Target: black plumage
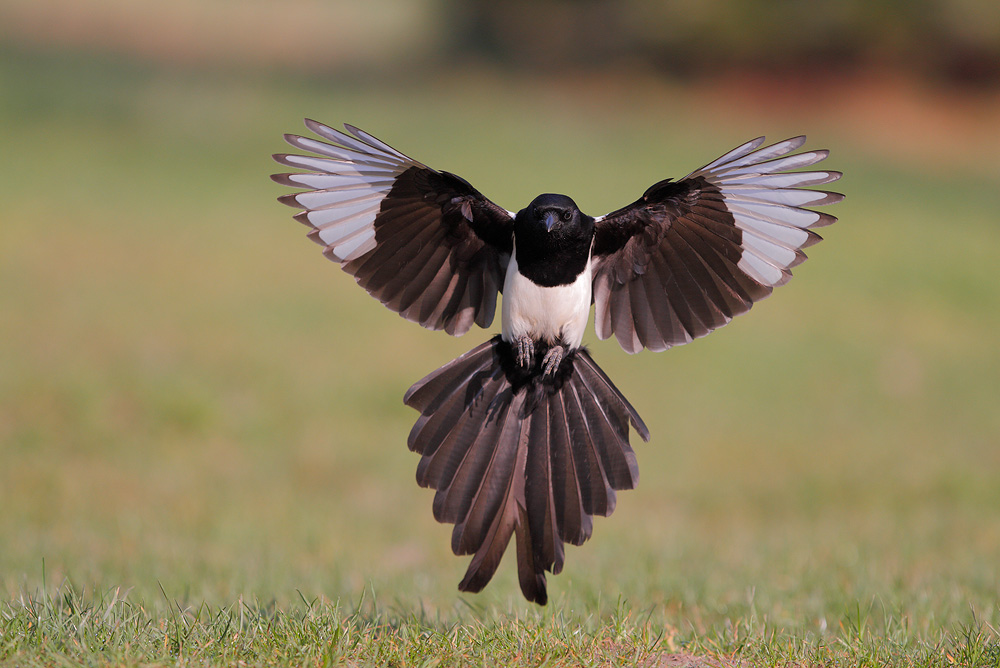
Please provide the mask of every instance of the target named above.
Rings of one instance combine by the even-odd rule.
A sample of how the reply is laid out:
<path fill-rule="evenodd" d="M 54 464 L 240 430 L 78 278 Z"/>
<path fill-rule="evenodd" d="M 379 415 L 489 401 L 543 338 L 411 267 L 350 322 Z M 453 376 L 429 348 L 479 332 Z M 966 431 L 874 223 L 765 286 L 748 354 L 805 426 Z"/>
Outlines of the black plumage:
<path fill-rule="evenodd" d="M 433 514 L 438 521 L 453 523 L 452 550 L 472 558 L 459 589 L 478 592 L 491 580 L 512 537 L 515 541 L 520 586 L 527 599 L 544 605 L 547 599 L 545 572 L 560 573 L 565 561 L 565 544 L 581 545 L 593 534 L 593 516 L 613 513 L 618 492 L 636 487 L 639 469 L 630 442 L 630 429 L 647 441 L 650 435 L 640 416 L 580 344 L 592 304 L 599 338 L 615 336 L 626 351 L 661 350 L 693 340 L 727 323 L 790 278 L 792 268 L 806 259 L 803 250 L 821 239 L 813 230 L 836 219 L 808 208 L 839 202 L 840 194 L 806 188 L 835 181 L 840 173 L 806 169 L 826 158 L 827 151 L 792 153 L 806 141 L 800 136 L 762 148 L 763 138 L 744 144 L 682 179 L 658 181 L 633 203 L 599 218 L 586 215 L 565 195 L 542 194 L 516 214 L 497 206 L 462 178 L 424 166 L 351 125 L 343 133 L 310 120 L 306 125 L 326 142 L 286 134 L 289 144 L 316 155 L 275 155 L 277 162 L 308 171 L 274 175 L 276 182 L 306 190 L 280 197 L 280 201 L 303 210 L 294 217 L 312 228 L 308 236 L 375 298 L 410 321 L 456 335 L 493 324 L 498 293 L 503 292 L 502 333 L 433 372 L 408 389 L 403 401 L 421 413 L 408 436 L 408 448 L 421 455 L 416 474 L 418 484 L 434 489 Z"/>

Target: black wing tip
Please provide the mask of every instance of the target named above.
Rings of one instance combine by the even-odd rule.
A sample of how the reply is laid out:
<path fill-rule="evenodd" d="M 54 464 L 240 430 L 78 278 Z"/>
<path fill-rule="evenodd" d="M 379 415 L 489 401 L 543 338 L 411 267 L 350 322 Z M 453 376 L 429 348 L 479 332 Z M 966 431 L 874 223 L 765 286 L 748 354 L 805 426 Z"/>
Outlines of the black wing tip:
<path fill-rule="evenodd" d="M 306 117 L 303 120 L 305 127 L 316 134 L 321 136 L 324 134 L 319 130 L 324 129 L 334 129 L 327 125 L 314 119 Z"/>
<path fill-rule="evenodd" d="M 833 224 L 838 221 L 837 217 L 824 212 L 814 212 L 819 215 L 819 219 L 805 227 L 804 229 L 811 230 L 817 228 L 826 227 Z"/>
<path fill-rule="evenodd" d="M 310 228 L 315 231 L 316 229 L 314 225 L 309 221 L 308 217 L 309 211 L 307 210 L 302 210 L 292 216 L 293 219 L 302 224 Z M 302 208 L 301 206 L 296 208 Z"/>
<path fill-rule="evenodd" d="M 278 197 L 277 200 L 284 205 L 299 209 L 306 209 L 307 207 L 298 202 L 296 198 L 300 193 L 288 193 Z"/>
<path fill-rule="evenodd" d="M 274 161 L 285 166 L 299 169 L 303 168 L 297 164 L 290 159 L 305 157 L 299 154 L 281 153 L 276 153 L 271 156 Z"/>
<path fill-rule="evenodd" d="M 339 130 L 333 127 L 310 118 L 306 117 L 304 121 L 305 126 L 311 131 L 316 134 L 327 139 L 337 142 L 338 138 L 335 136 L 331 136 L 331 133 L 359 141 L 373 148 L 376 148 L 369 139 L 370 135 L 353 124 L 347 123 L 342 124 L 343 130 Z"/>
<path fill-rule="evenodd" d="M 847 198 L 843 193 L 832 191 L 815 191 L 825 194 L 825 197 L 820 201 L 816 203 L 807 205 L 809 208 L 817 206 L 827 206 L 837 204 L 843 201 Z"/>

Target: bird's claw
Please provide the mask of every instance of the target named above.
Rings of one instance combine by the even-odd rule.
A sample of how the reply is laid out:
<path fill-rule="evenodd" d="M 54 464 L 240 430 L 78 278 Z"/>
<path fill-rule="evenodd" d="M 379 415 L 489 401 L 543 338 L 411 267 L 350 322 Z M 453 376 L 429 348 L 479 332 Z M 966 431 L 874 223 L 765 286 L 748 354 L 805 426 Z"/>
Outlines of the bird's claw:
<path fill-rule="evenodd" d="M 562 345 L 555 345 L 550 348 L 543 359 L 542 363 L 544 376 L 549 377 L 554 376 L 558 370 L 564 357 L 565 349 Z"/>
<path fill-rule="evenodd" d="M 522 336 L 516 339 L 517 354 L 516 359 L 518 365 L 526 370 L 532 367 L 534 356 L 534 345 L 532 339 L 527 336 Z"/>
<path fill-rule="evenodd" d="M 516 339 L 515 343 L 516 349 L 516 363 L 523 369 L 530 371 L 534 363 L 535 355 L 535 348 L 534 341 L 529 336 L 523 336 Z M 561 345 L 553 345 L 548 350 L 542 360 L 542 376 L 551 377 L 555 375 L 560 367 L 565 355 L 566 349 Z"/>

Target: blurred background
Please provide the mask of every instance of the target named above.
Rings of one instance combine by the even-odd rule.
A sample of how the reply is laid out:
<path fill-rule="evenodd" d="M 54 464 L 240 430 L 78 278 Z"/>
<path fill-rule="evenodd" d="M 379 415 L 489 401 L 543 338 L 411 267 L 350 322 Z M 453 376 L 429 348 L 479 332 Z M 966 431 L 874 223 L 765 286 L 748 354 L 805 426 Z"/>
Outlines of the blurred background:
<path fill-rule="evenodd" d="M 224 604 L 244 595 L 287 603 L 299 596 L 356 599 L 366 585 L 404 609 L 453 610 L 466 562 L 449 554 L 450 527 L 433 523 L 430 492 L 412 483 L 417 459 L 404 445 L 415 414 L 401 404 L 408 385 L 493 333 L 478 330 L 459 340 L 423 330 L 380 307 L 308 242 L 268 178 L 284 132 L 301 132 L 301 117 L 356 124 L 428 165 L 460 174 L 502 206 L 516 211 L 540 192 L 565 192 L 593 216 L 627 204 L 658 179 L 682 176 L 749 138 L 810 134 L 810 146 L 831 148 L 827 167 L 844 171 L 839 217 L 788 286 L 713 336 L 668 352 L 631 357 L 590 335 L 594 355 L 646 419 L 654 440 L 636 445 L 643 476 L 639 489 L 621 495 L 614 519 L 596 521 L 593 541 L 567 553 L 567 568 L 551 585 L 557 606 L 627 598 L 704 630 L 751 609 L 788 628 L 824 630 L 856 602 L 878 600 L 927 631 L 974 612 L 996 623 L 1000 590 L 1000 280 L 1000 4 L 990 0 L 763 2 L 748 0 L 411 1 L 259 0 L 0 0 L 0 589 L 9 597 L 66 581 L 95 590 L 119 586 L 145 598 L 173 597 Z M 512 564 L 508 562 L 477 605 L 521 606 Z"/>

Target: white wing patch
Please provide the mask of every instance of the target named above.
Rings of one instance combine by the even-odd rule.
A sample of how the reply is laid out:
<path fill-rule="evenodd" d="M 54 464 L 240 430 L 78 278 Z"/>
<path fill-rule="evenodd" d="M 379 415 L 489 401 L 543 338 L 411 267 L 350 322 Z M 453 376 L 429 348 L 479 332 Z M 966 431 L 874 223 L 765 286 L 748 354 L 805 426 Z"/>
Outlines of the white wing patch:
<path fill-rule="evenodd" d="M 294 218 L 314 228 L 308 237 L 325 246 L 325 254 L 338 263 L 350 261 L 374 249 L 376 245 L 374 223 L 384 198 L 389 194 L 397 177 L 411 167 L 424 166 L 353 126 L 346 125 L 347 134 L 314 121 L 307 120 L 305 125 L 319 136 L 334 143 L 288 134 L 284 137 L 290 145 L 318 155 L 279 154 L 274 158 L 282 164 L 309 172 L 276 175 L 275 180 L 286 185 L 309 188 L 304 192 L 290 194 L 279 198 L 283 203 L 305 209 Z"/>
<path fill-rule="evenodd" d="M 825 159 L 829 152 L 824 150 L 809 151 L 794 155 L 786 155 L 802 146 L 806 138 L 802 135 L 762 148 L 763 137 L 745 144 L 691 174 L 687 178 L 702 177 L 717 186 L 742 235 L 741 258 L 737 266 L 760 284 L 771 287 L 786 283 L 791 276 L 789 269 L 805 259 L 803 248 L 820 240 L 810 229 L 832 223 L 835 219 L 831 216 L 801 207 L 831 204 L 842 199 L 840 194 L 800 189 L 805 186 L 829 183 L 838 179 L 841 174 L 830 171 L 787 171 L 807 168 Z"/>

